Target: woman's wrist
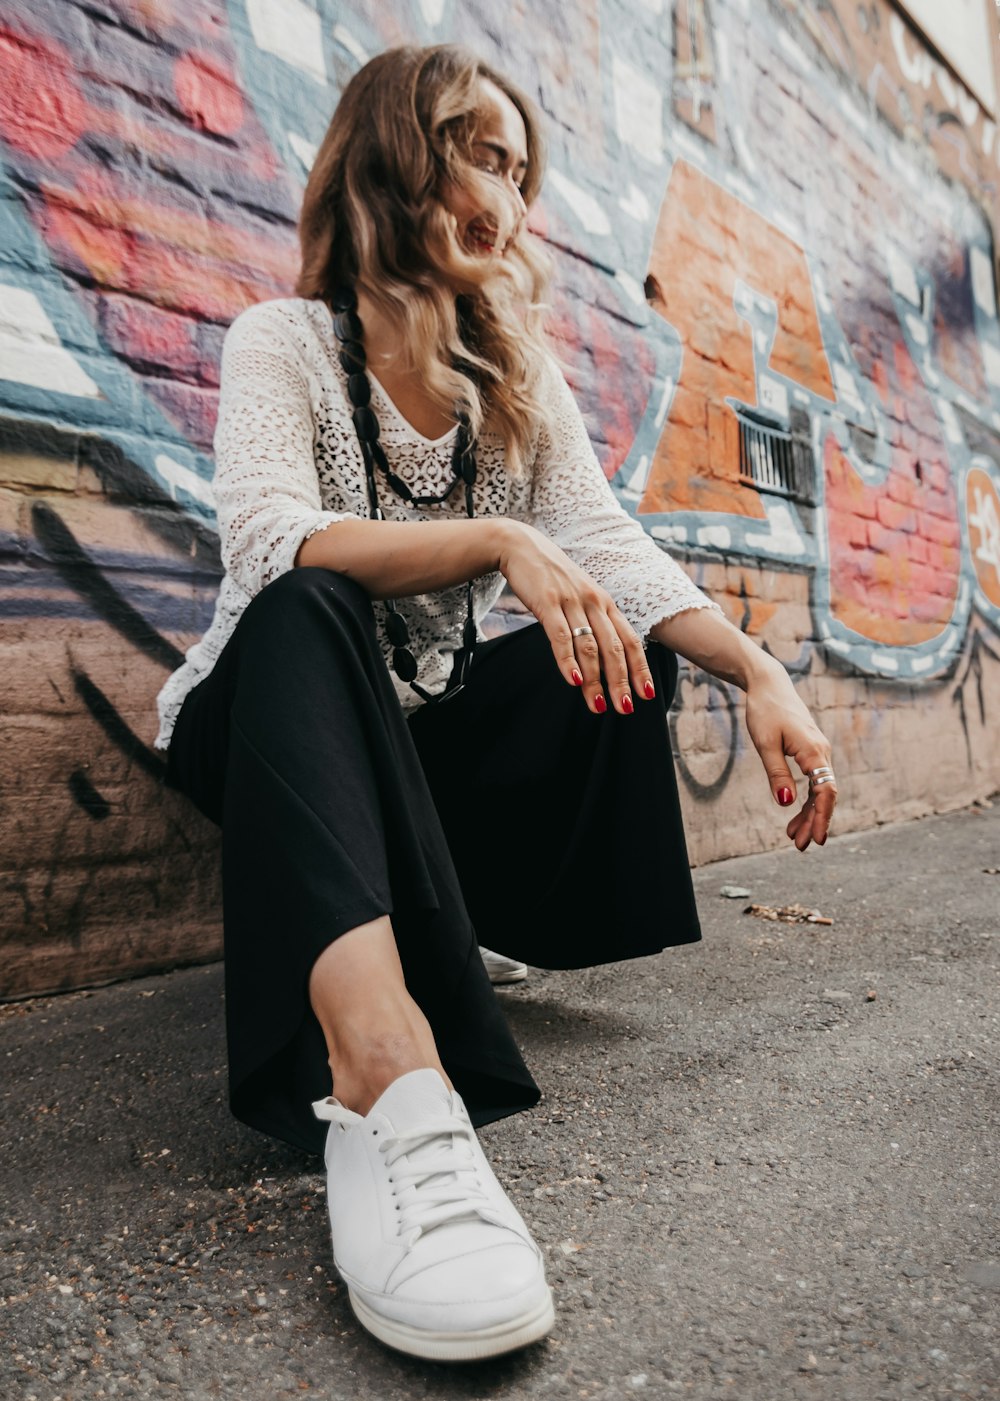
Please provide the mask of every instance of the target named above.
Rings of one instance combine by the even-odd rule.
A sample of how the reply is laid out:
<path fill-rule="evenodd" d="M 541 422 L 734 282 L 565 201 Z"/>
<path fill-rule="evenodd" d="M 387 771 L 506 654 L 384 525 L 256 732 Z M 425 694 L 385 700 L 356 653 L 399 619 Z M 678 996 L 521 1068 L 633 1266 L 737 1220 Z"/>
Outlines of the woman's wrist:
<path fill-rule="evenodd" d="M 787 673 L 777 660 L 715 610 L 700 608 L 687 610 L 655 625 L 650 631 L 651 637 L 718 678 L 730 682 L 746 692 L 750 687 L 780 679 L 787 680 Z"/>
<path fill-rule="evenodd" d="M 745 640 L 746 648 L 745 670 L 743 680 L 738 683 L 744 691 L 749 691 L 752 686 L 777 680 L 791 684 L 787 672 L 781 662 L 751 639 L 742 634 Z"/>
<path fill-rule="evenodd" d="M 491 522 L 495 527 L 496 569 L 507 578 L 510 556 L 523 542 L 526 533 L 530 528 L 520 521 L 507 517 L 500 517 Z"/>

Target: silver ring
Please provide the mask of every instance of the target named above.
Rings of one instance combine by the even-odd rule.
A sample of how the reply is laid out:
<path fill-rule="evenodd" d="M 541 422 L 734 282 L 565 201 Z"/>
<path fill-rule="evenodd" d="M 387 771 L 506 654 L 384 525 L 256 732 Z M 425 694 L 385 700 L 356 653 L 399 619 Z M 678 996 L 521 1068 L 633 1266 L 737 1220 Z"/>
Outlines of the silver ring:
<path fill-rule="evenodd" d="M 831 773 L 827 775 L 818 777 L 810 777 L 810 786 L 815 787 L 825 784 L 836 783 L 835 776 Z"/>
<path fill-rule="evenodd" d="M 811 771 L 809 776 L 813 779 L 822 775 L 833 775 L 833 770 L 828 766 L 821 766 Z"/>
<path fill-rule="evenodd" d="M 585 635 L 593 635 L 593 629 L 585 625 L 572 629 L 572 635 L 574 638 Z"/>

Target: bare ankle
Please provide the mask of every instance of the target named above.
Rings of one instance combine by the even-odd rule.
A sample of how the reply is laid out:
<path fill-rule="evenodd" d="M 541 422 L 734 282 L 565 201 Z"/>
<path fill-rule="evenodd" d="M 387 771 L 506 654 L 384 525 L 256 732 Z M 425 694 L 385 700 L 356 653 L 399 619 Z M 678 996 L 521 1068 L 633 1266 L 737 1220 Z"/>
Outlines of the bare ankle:
<path fill-rule="evenodd" d="M 348 1056 L 331 1055 L 330 1063 L 333 1074 L 333 1093 L 340 1103 L 360 1114 L 366 1114 L 381 1095 L 397 1078 L 414 1070 L 429 1068 L 438 1071 L 450 1091 L 453 1087 L 432 1044 L 429 1048 L 414 1039 L 394 1035 L 373 1038 L 363 1047 L 356 1044 Z"/>
<path fill-rule="evenodd" d="M 317 959 L 310 974 L 309 993 L 312 1008 L 323 1029 L 334 1079 L 334 1095 L 347 1107 L 364 1114 L 393 1081 L 411 1070 L 429 1068 L 439 1071 L 449 1088 L 453 1087 L 444 1072 L 427 1018 L 407 990 L 389 917 L 384 916 L 337 937 Z"/>

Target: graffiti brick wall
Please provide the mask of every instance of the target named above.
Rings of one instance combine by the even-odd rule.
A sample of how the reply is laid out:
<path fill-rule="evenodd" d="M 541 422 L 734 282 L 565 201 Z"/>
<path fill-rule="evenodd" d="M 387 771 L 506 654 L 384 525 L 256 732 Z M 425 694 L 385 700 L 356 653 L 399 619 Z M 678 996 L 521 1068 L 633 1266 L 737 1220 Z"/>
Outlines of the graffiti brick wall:
<path fill-rule="evenodd" d="M 1000 148 L 994 123 L 888 0 L 594 0 L 495 7 L 475 0 L 0 0 L 0 628 L 3 995 L 73 986 L 219 953 L 217 833 L 163 784 L 162 756 L 153 750 L 155 691 L 210 618 L 220 571 L 210 489 L 221 336 L 243 306 L 291 291 L 297 267 L 295 220 L 305 176 L 343 82 L 368 55 L 399 41 L 464 40 L 505 69 L 539 100 L 548 122 L 552 168 L 533 223 L 557 256 L 558 291 L 550 318 L 607 474 L 622 501 L 746 630 L 782 660 L 835 743 L 842 788 L 839 831 L 985 798 L 1000 782 L 1000 352 L 994 238 Z M 781 843 L 783 822 L 745 738 L 737 691 L 696 672 L 683 673 L 673 724 L 693 855 L 699 861 Z"/>

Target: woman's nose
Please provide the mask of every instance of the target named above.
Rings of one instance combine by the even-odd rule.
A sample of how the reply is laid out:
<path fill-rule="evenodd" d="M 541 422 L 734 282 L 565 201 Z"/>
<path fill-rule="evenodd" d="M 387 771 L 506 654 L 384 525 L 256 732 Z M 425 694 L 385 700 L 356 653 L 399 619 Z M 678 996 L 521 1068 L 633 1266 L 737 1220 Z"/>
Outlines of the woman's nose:
<path fill-rule="evenodd" d="M 520 187 L 512 177 L 509 182 L 518 212 L 519 217 L 527 213 L 527 206 Z"/>

